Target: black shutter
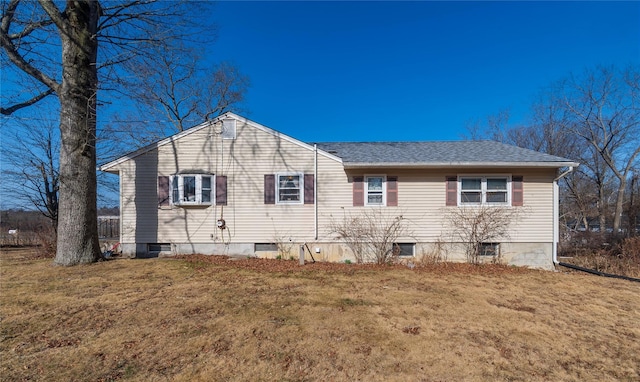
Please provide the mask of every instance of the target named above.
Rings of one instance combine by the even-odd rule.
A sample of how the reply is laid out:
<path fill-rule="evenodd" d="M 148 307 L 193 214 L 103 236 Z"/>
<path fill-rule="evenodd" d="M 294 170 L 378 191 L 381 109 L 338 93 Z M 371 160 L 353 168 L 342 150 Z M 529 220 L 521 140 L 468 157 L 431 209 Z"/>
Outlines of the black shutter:
<path fill-rule="evenodd" d="M 217 175 L 216 178 L 216 205 L 227 205 L 227 176 Z"/>
<path fill-rule="evenodd" d="M 169 199 L 170 191 L 170 178 L 167 176 L 158 176 L 158 206 L 168 206 L 170 203 L 170 197 Z"/>
<path fill-rule="evenodd" d="M 275 204 L 275 174 L 264 174 L 264 204 Z"/>
<path fill-rule="evenodd" d="M 314 193 L 315 189 L 314 180 L 314 174 L 304 174 L 304 204 L 314 204 Z"/>
<path fill-rule="evenodd" d="M 357 177 L 353 177 L 353 206 L 364 206 L 364 179 L 361 175 Z"/>
<path fill-rule="evenodd" d="M 446 176 L 446 206 L 457 206 L 457 176 Z"/>

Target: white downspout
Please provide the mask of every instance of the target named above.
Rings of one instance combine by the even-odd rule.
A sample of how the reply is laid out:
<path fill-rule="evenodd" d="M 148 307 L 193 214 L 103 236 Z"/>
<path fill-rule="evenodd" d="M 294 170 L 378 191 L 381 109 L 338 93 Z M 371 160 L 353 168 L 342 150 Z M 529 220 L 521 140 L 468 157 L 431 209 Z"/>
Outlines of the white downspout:
<path fill-rule="evenodd" d="M 553 235 L 552 260 L 555 266 L 558 264 L 557 253 L 558 249 L 559 237 L 559 190 L 558 181 L 569 174 L 573 171 L 573 166 L 569 166 L 568 170 L 564 172 L 554 179 L 553 184 Z"/>
<path fill-rule="evenodd" d="M 318 202 L 317 198 L 318 170 L 318 157 L 317 144 L 314 144 L 314 231 L 315 235 L 314 240 L 318 241 Z"/>

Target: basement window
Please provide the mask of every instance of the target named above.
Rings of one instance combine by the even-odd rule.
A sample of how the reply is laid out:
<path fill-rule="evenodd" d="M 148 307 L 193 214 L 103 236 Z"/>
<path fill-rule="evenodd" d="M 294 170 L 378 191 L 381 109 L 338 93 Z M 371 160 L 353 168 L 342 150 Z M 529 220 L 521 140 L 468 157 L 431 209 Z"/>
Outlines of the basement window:
<path fill-rule="evenodd" d="M 255 252 L 266 251 L 277 251 L 277 245 L 274 243 L 255 243 L 254 246 L 254 250 Z"/>
<path fill-rule="evenodd" d="M 393 251 L 394 255 L 396 255 L 400 257 L 413 257 L 415 254 L 415 243 L 394 243 L 393 246 Z"/>
<path fill-rule="evenodd" d="M 172 251 L 171 244 L 169 243 L 151 243 L 147 245 L 147 248 L 149 253 L 158 252 L 170 252 Z"/>
<path fill-rule="evenodd" d="M 499 255 L 499 243 L 481 243 L 478 249 L 479 253 L 477 254 L 480 256 L 494 257 Z"/>

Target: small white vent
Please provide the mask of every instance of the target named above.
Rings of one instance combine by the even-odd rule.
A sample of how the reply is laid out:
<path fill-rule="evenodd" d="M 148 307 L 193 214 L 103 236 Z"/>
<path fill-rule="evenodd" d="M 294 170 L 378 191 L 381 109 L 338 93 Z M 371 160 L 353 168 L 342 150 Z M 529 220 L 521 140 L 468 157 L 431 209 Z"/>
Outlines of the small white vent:
<path fill-rule="evenodd" d="M 232 119 L 225 119 L 227 120 L 223 120 L 222 133 L 222 135 L 221 133 L 223 139 L 236 139 L 236 120 Z"/>

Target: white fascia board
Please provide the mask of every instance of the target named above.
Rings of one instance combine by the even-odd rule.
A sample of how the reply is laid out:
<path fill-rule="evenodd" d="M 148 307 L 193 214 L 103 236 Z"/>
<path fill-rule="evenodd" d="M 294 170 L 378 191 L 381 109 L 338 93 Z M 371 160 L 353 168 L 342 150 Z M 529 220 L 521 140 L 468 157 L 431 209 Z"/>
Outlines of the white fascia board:
<path fill-rule="evenodd" d="M 192 134 L 221 120 L 232 118 L 244 123 L 264 132 L 272 135 L 284 140 L 295 144 L 311 151 L 315 149 L 313 145 L 308 144 L 291 137 L 250 120 L 233 113 L 228 112 L 217 117 L 210 121 L 207 121 L 154 143 L 127 154 L 117 159 L 102 165 L 97 169 L 105 172 L 118 173 L 117 169 L 115 172 L 112 168 L 124 162 L 182 138 L 183 137 Z M 342 164 L 342 159 L 323 150 L 317 148 L 319 154 L 336 161 Z"/>
<path fill-rule="evenodd" d="M 344 169 L 377 168 L 504 168 L 508 167 L 533 168 L 553 168 L 576 167 L 580 164 L 573 162 L 443 162 L 417 163 L 413 162 L 409 163 L 393 162 L 347 162 L 343 163 Z"/>

